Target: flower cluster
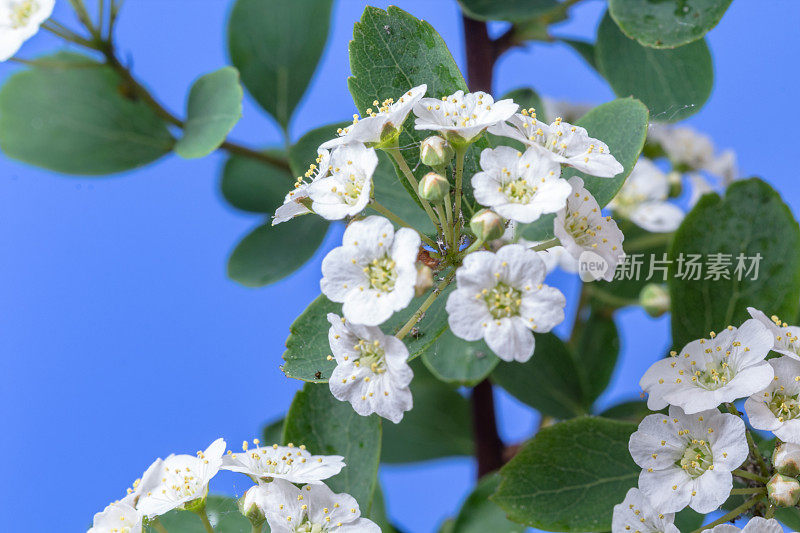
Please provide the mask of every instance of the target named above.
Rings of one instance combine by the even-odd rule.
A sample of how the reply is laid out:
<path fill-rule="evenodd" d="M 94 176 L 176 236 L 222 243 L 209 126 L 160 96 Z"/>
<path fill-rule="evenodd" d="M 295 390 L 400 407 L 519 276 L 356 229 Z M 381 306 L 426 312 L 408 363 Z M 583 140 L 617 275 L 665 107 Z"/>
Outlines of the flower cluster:
<path fill-rule="evenodd" d="M 286 445 L 260 446 L 258 440 L 253 441 L 253 447 L 244 441 L 241 452 L 226 451 L 226 442 L 218 438 L 205 450 L 193 455 L 171 455 L 165 459 L 157 459 L 133 485 L 124 498 L 112 503 L 94 517 L 93 525 L 88 533 L 143 533 L 145 525 L 158 525 L 159 517 L 173 510 L 185 510 L 197 513 L 202 521 L 208 520 L 205 511 L 209 482 L 221 469 L 244 474 L 256 482 L 240 500 L 240 510 L 259 530 L 265 521 L 272 532 L 316 531 L 323 532 L 349 531 L 361 533 L 380 532 L 380 528 L 370 520 L 361 517 L 358 502 L 349 494 L 336 494 L 322 482 L 338 473 L 346 466 L 341 456 L 311 455 L 304 446 Z"/>
<path fill-rule="evenodd" d="M 624 502 L 614 508 L 613 533 L 628 531 L 635 522 L 640 531 L 678 531 L 673 524 L 674 514 L 688 506 L 700 513 L 709 513 L 719 508 L 734 491 L 734 478 L 755 485 L 737 489 L 739 494 L 752 494 L 752 506 L 766 496 L 772 506 L 794 506 L 800 498 L 800 484 L 796 478 L 800 471 L 800 358 L 794 348 L 798 329 L 751 307 L 751 317 L 739 327 L 730 326 L 720 333 L 690 342 L 682 350 L 652 364 L 639 383 L 648 396 L 648 408 L 669 411 L 646 416 L 630 438 L 629 449 L 634 461 L 642 468 L 637 489 L 630 490 Z M 779 440 L 770 469 L 753 443 L 740 413 L 732 403 L 743 398 L 749 422 L 754 428 L 774 433 Z M 743 531 L 782 531 L 775 521 L 755 517 Z M 732 526 L 718 525 L 712 531 L 740 531 Z M 767 360 L 771 351 L 787 354 Z"/>
<path fill-rule="evenodd" d="M 576 261 L 587 251 L 597 255 L 609 266 L 601 276 L 610 282 L 616 265 L 624 258 L 622 233 L 578 177 L 562 178 L 562 165 L 603 178 L 612 178 L 624 170 L 603 141 L 590 136 L 586 129 L 558 119 L 549 124 L 537 120 L 535 109 L 521 109 L 511 100 L 495 101 L 489 93 L 460 91 L 440 98 L 426 97 L 427 87 L 421 84 L 398 97 L 374 102 L 363 117 L 355 116 L 352 124 L 319 146 L 317 160 L 297 182 L 275 214 L 273 225 L 310 212 L 329 220 L 348 219 L 342 243 L 322 260 L 321 292 L 331 301 L 342 304 L 341 315 L 329 314 L 330 361 L 337 362 L 328 383 L 334 398 L 351 403 L 356 412 L 365 416 L 375 413 L 397 424 L 414 404 L 409 386 L 414 374 L 408 364 L 411 355 L 403 339 L 421 321 L 428 306 L 456 279 L 445 306 L 451 332 L 469 342 L 484 339 L 494 354 L 507 361 L 528 361 L 535 351 L 534 333 L 545 333 L 564 320 L 565 296 L 543 283 L 548 269 L 541 255 L 522 240 L 518 244 L 513 230 L 516 224 L 530 224 L 549 214 L 555 215 L 552 231 L 558 240 L 545 246 L 560 250 Z M 413 201 L 422 207 L 437 229 L 437 235 L 421 234 L 410 224 L 376 201 L 373 177 L 378 164 L 377 149 L 393 157 L 401 181 L 417 194 Z M 414 113 L 414 129 L 439 133 L 420 142 L 420 163 L 432 169 L 418 182 L 397 141 L 410 114 Z M 479 155 L 480 171 L 464 178 L 464 162 L 468 149 L 486 132 L 521 142 L 525 151 L 505 146 L 484 149 Z M 384 330 L 392 317 L 408 308 L 413 298 L 431 291 L 428 298 L 392 336 Z M 470 179 L 475 202 L 483 207 L 466 225 L 464 209 L 474 210 L 463 193 L 465 179 Z M 380 215 L 364 213 L 368 207 Z"/>

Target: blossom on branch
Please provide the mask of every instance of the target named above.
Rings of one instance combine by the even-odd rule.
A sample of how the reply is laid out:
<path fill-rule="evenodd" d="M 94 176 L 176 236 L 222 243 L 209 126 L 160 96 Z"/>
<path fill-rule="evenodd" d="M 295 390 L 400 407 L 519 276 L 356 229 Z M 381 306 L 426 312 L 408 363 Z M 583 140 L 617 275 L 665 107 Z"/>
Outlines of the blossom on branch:
<path fill-rule="evenodd" d="M 328 336 L 332 352 L 337 364 L 329 380 L 329 386 L 333 396 L 339 400 L 348 401 L 359 415 L 366 416 L 374 413 L 395 423 L 401 422 L 405 411 L 411 410 L 413 403 L 409 385 L 413 377 L 413 373 L 407 362 L 409 355 L 408 350 L 403 342 L 396 337 L 384 334 L 378 327 L 354 324 L 331 312 L 327 318 L 331 325 Z"/>
<path fill-rule="evenodd" d="M 639 488 L 655 510 L 664 513 L 675 513 L 688 506 L 700 513 L 711 513 L 726 501 L 732 488 L 732 472 L 748 457 L 748 446 L 745 436 L 745 424 L 739 417 L 712 409 L 688 416 L 678 407 L 670 406 L 669 415 L 655 414 L 645 417 L 629 440 L 629 450 L 635 462 L 643 469 L 639 477 Z"/>
<path fill-rule="evenodd" d="M 93 521 L 93 525 L 88 531 L 88 533 L 143 533 L 143 516 L 139 511 L 129 504 L 122 502 L 116 502 L 107 506 L 102 512 L 95 514 Z"/>
<path fill-rule="evenodd" d="M 285 446 L 274 444 L 270 446 L 258 446 L 258 441 L 254 441 L 256 448 L 250 448 L 247 442 L 243 443 L 243 452 L 235 452 L 229 451 L 222 459 L 221 469 L 241 473 L 265 482 L 271 478 L 282 479 L 295 483 L 317 483 L 339 473 L 345 465 L 343 456 L 333 455 L 313 455 L 306 450 L 305 446 L 296 446 L 292 444 Z"/>
<path fill-rule="evenodd" d="M 558 290 L 543 284 L 547 269 L 537 253 L 518 244 L 502 246 L 496 253 L 485 251 L 477 251 L 467 255 L 456 273 L 457 288 L 448 298 L 446 306 L 450 328 L 455 335 L 469 341 L 484 339 L 491 350 L 503 360 L 525 362 L 533 355 L 535 343 L 534 332 L 547 333 L 564 319 L 565 296 Z"/>
<path fill-rule="evenodd" d="M 774 377 L 765 388 L 749 397 L 746 401 L 744 407 L 751 425 L 756 429 L 773 432 L 775 436 L 783 441 L 796 444 L 800 444 L 800 386 L 800 361 L 788 356 L 784 356 L 767 361 L 774 371 Z"/>
<path fill-rule="evenodd" d="M 480 163 L 482 171 L 475 174 L 472 179 L 475 200 L 480 204 L 491 208 L 504 218 L 530 224 L 544 214 L 556 212 L 564 207 L 571 188 L 567 181 L 560 178 L 561 170 L 560 165 L 535 150 L 528 150 L 523 154 L 510 147 L 502 146 L 495 149 L 486 149 L 481 152 Z"/>
<path fill-rule="evenodd" d="M 460 90 L 450 95 L 440 99 L 432 98 L 423 98 L 414 107 L 414 112 L 417 117 L 415 124 L 415 130 L 431 130 L 440 132 L 447 140 L 455 145 L 471 143 L 479 135 L 488 128 L 509 118 L 516 112 L 519 106 L 510 99 L 502 100 L 495 102 L 492 96 L 482 91 L 466 93 Z"/>
<path fill-rule="evenodd" d="M 752 307 L 748 307 L 747 309 L 751 317 L 764 325 L 772 335 L 774 339 L 774 343 L 771 349 L 776 352 L 790 357 L 794 359 L 800 360 L 800 327 L 794 326 L 790 326 L 774 315 L 769 318 L 761 311 Z"/>
<path fill-rule="evenodd" d="M 330 164 L 330 175 L 313 181 L 308 187 L 308 195 L 312 202 L 311 210 L 327 220 L 336 220 L 359 214 L 368 204 L 372 190 L 372 177 L 378 164 L 378 159 L 374 149 L 368 148 L 362 143 L 344 145 L 335 149 L 331 155 Z"/>
<path fill-rule="evenodd" d="M 661 513 L 655 510 L 639 489 L 634 487 L 629 489 L 623 502 L 614 506 L 612 521 L 612 533 L 628 533 L 632 532 L 649 533 L 680 533 L 679 529 L 674 525 L 674 513 Z"/>
<path fill-rule="evenodd" d="M 301 215 L 308 214 L 312 212 L 306 204 L 310 204 L 308 189 L 312 183 L 328 175 L 330 167 L 331 156 L 329 151 L 325 149 L 319 149 L 316 163 L 312 164 L 303 177 L 298 177 L 293 188 L 286 196 L 282 205 L 276 209 L 272 223 L 273 226 Z"/>
<path fill-rule="evenodd" d="M 382 217 L 373 215 L 350 224 L 344 233 L 342 245 L 329 252 L 322 262 L 323 277 L 320 283 L 322 292 L 332 301 L 343 303 L 343 314 L 347 320 L 354 323 L 375 326 L 385 322 L 394 312 L 407 307 L 414 295 L 414 288 L 417 278 L 415 264 L 421 239 L 413 229 L 401 228 L 396 233 L 390 221 Z"/>
<path fill-rule="evenodd" d="M 652 410 L 661 410 L 669 404 L 681 407 L 688 415 L 714 408 L 724 403 L 752 395 L 768 386 L 774 375 L 772 366 L 765 359 L 773 341 L 766 328 L 756 320 L 749 319 L 739 328 L 730 326 L 717 335 L 712 334 L 710 339 L 700 339 L 688 343 L 679 354 L 672 352 L 671 356 L 657 361 L 646 372 L 640 381 L 640 386 L 649 394 L 648 407 Z"/>

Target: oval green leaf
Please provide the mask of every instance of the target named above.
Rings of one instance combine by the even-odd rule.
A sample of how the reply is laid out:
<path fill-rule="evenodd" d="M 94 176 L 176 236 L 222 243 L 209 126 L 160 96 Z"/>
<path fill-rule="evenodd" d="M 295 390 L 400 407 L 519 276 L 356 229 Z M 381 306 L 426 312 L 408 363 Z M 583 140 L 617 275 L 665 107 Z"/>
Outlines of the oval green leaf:
<path fill-rule="evenodd" d="M 609 0 L 609 12 L 621 30 L 629 37 L 636 40 L 642 45 L 655 48 L 674 48 L 698 40 L 717 25 L 733 0 L 672 0 L 652 1 L 630 0 Z"/>
<path fill-rule="evenodd" d="M 738 326 L 749 317 L 746 307 L 755 307 L 770 316 L 795 317 L 800 299 L 800 229 L 789 208 L 774 189 L 760 179 L 753 178 L 732 183 L 723 199 L 715 194 L 704 195 L 684 220 L 675 235 L 669 256 L 671 261 L 668 285 L 671 297 L 673 345 L 678 349 L 690 341 L 707 336 L 710 331 L 719 331 L 729 325 Z M 707 270 L 706 265 L 713 260 L 714 255 L 719 270 L 726 271 L 728 279 Z M 688 266 L 689 260 L 698 255 L 702 269 L 697 280 L 694 267 Z M 757 272 L 747 270 L 757 265 Z M 679 258 L 683 266 L 679 269 Z"/>
<path fill-rule="evenodd" d="M 237 0 L 233 7 L 228 24 L 228 47 L 232 62 L 240 71 L 243 84 L 259 104 L 286 130 L 293 112 L 305 92 L 319 61 L 327 39 L 332 0 L 294 0 L 290 2 L 279 2 L 260 0 Z"/>
<path fill-rule="evenodd" d="M 624 35 L 607 13 L 599 26 L 596 47 L 596 58 L 600 71 L 618 96 L 632 96 L 639 99 L 649 108 L 652 119 L 661 122 L 676 122 L 698 112 L 709 98 L 713 85 L 713 66 L 710 52 L 704 39 L 699 40 L 681 47 L 669 50 L 659 50 L 645 47 Z"/>
<path fill-rule="evenodd" d="M 442 381 L 460 385 L 473 386 L 481 381 L 490 374 L 500 361 L 482 341 L 476 342 L 469 342 L 457 337 L 447 329 L 423 355 L 423 362 L 433 375 Z"/>
<path fill-rule="evenodd" d="M 235 248 L 228 260 L 228 276 L 235 281 L 249 287 L 261 287 L 275 282 L 289 275 L 308 261 L 314 254 L 324 239 L 328 226 L 328 222 L 315 216 L 305 216 L 293 221 L 273 226 L 269 222 L 258 227 L 246 236 Z"/>
<path fill-rule="evenodd" d="M 492 374 L 492 380 L 520 401 L 538 410 L 545 415 L 560 419 L 570 418 L 589 413 L 583 399 L 582 381 L 580 371 L 573 353 L 557 336 L 551 333 L 535 335 L 536 342 L 534 355 L 526 363 L 510 362 L 500 362 Z"/>
<path fill-rule="evenodd" d="M 222 194 L 231 205 L 244 211 L 271 214 L 282 204 L 285 197 L 293 185 L 292 175 L 284 169 L 267 163 L 248 158 L 237 156 L 231 156 L 226 162 L 224 167 L 220 186 Z M 268 150 L 269 154 L 284 156 L 283 152 L 278 150 Z"/>
<path fill-rule="evenodd" d="M 203 157 L 211 153 L 219 147 L 241 117 L 243 92 L 240 84 L 238 71 L 232 67 L 226 67 L 201 77 L 192 85 L 187 102 L 187 117 L 182 138 L 177 142 L 174 149 L 177 154 L 184 158 L 190 159 Z"/>
<path fill-rule="evenodd" d="M 347 466 L 338 474 L 324 482 L 335 492 L 351 494 L 358 501 L 360 508 L 367 512 L 376 486 L 381 444 L 381 420 L 375 415 L 366 417 L 358 415 L 349 403 L 339 401 L 333 397 L 327 385 L 307 383 L 301 391 L 297 392 L 287 414 L 282 440 L 297 445 L 304 444 L 312 454 L 325 455 L 342 455 Z"/>
<path fill-rule="evenodd" d="M 73 53 L 63 52 L 38 60 L 35 67 L 15 74 L 8 79 L 0 90 L 0 149 L 8 157 L 61 173 L 84 175 L 104 175 L 130 170 L 147 164 L 170 152 L 174 142 L 165 124 L 146 103 L 136 97 L 132 90 L 113 69 L 88 57 Z"/>
<path fill-rule="evenodd" d="M 507 520 L 505 511 L 488 498 L 495 492 L 501 480 L 499 473 L 493 473 L 483 477 L 463 504 L 451 530 L 452 533 L 484 533 L 490 531 L 494 533 L 524 533 L 527 527 Z"/>
<path fill-rule="evenodd" d="M 542 429 L 512 460 L 501 469 L 502 482 L 491 499 L 506 511 L 509 519 L 533 527 L 550 531 L 577 532 L 610 530 L 613 506 L 623 501 L 627 490 L 636 485 L 641 469 L 634 463 L 628 450 L 629 437 L 638 427 L 634 424 L 592 417 L 582 417 Z"/>
<path fill-rule="evenodd" d="M 501 20 L 515 22 L 525 21 L 539 16 L 552 10 L 560 4 L 555 0 L 507 0 L 503 1 L 491 0 L 458 0 L 464 13 L 471 18 L 478 20 Z"/>

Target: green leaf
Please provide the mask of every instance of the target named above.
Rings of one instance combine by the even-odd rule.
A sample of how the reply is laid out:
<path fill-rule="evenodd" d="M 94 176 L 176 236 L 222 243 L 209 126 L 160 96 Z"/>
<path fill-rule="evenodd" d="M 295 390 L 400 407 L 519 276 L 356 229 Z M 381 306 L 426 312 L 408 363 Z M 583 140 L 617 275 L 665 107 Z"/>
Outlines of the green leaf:
<path fill-rule="evenodd" d="M 500 361 L 482 341 L 476 342 L 469 342 L 457 337 L 447 329 L 423 355 L 423 361 L 426 366 L 439 380 L 460 385 L 473 386 L 490 374 Z"/>
<path fill-rule="evenodd" d="M 17 73 L 10 77 L 0 90 L 0 150 L 10 158 L 65 174 L 104 175 L 128 170 L 148 164 L 169 152 L 174 142 L 165 124 L 148 105 L 134 96 L 129 87 L 113 69 L 88 57 L 73 53 L 63 52 L 42 58 L 40 65 Z"/>
<path fill-rule="evenodd" d="M 177 154 L 188 159 L 199 158 L 210 154 L 220 146 L 242 115 L 242 107 L 243 91 L 239 82 L 239 73 L 234 67 L 226 67 L 200 77 L 191 88 L 187 105 L 187 117 L 182 138 L 176 143 L 174 149 Z"/>
<path fill-rule="evenodd" d="M 511 362 L 500 362 L 492 374 L 492 380 L 517 399 L 546 415 L 561 419 L 570 418 L 588 413 L 583 397 L 580 372 L 573 353 L 557 336 L 551 333 L 535 335 L 535 352 L 531 359 L 525 363 Z"/>
<path fill-rule="evenodd" d="M 651 117 L 661 122 L 676 122 L 698 112 L 710 96 L 714 76 L 711 55 L 705 40 L 699 40 L 676 49 L 660 50 L 644 47 L 621 32 L 607 13 L 599 26 L 596 47 L 596 57 L 599 69 L 618 96 L 632 96 L 639 99 L 649 108 Z"/>
<path fill-rule="evenodd" d="M 375 490 L 372 497 L 371 506 L 369 513 L 365 513 L 367 517 L 378 525 L 382 533 L 397 533 L 397 529 L 392 526 L 386 513 L 385 504 L 385 500 L 382 489 L 379 483 L 375 485 Z"/>
<path fill-rule="evenodd" d="M 228 276 L 235 281 L 249 287 L 259 287 L 273 283 L 287 276 L 307 262 L 314 254 L 322 242 L 327 231 L 328 223 L 315 216 L 305 216 L 291 222 L 272 226 L 269 222 L 258 227 L 246 236 L 235 248 L 228 260 Z"/>
<path fill-rule="evenodd" d="M 251 523 L 240 513 L 236 499 L 212 495 L 207 498 L 206 509 L 210 521 L 216 533 L 251 533 Z M 174 510 L 158 518 L 163 526 L 171 533 L 198 533 L 204 530 L 199 517 L 194 512 Z M 157 533 L 155 529 L 151 527 L 146 530 L 150 533 Z"/>
<path fill-rule="evenodd" d="M 457 0 L 466 15 L 477 20 L 501 20 L 515 22 L 525 21 L 539 16 L 552 10 L 560 4 L 555 0 L 507 0 L 503 1 L 491 0 Z"/>
<path fill-rule="evenodd" d="M 502 477 L 497 473 L 492 473 L 481 478 L 474 490 L 467 498 L 463 504 L 453 526 L 452 533 L 484 533 L 490 531 L 494 533 L 524 533 L 526 527 L 509 521 L 506 517 L 506 512 L 488 498 L 493 494 L 500 483 Z"/>
<path fill-rule="evenodd" d="M 654 2 L 643 2 L 639 0 L 609 0 L 609 12 L 621 30 L 629 37 L 636 40 L 642 45 L 655 48 L 674 48 L 698 40 L 719 23 L 732 0 L 670 0 Z"/>
<path fill-rule="evenodd" d="M 374 194 L 375 199 L 382 205 L 387 208 L 417 230 L 427 235 L 435 235 L 436 231 L 432 222 L 425 212 L 418 204 L 399 180 L 389 156 L 382 152 L 378 152 L 379 164 L 373 176 Z"/>
<path fill-rule="evenodd" d="M 596 60 L 595 44 L 584 41 L 569 39 L 560 39 L 561 41 L 569 46 L 579 54 L 584 61 L 595 70 L 599 70 Z"/>
<path fill-rule="evenodd" d="M 796 507 L 789 508 L 777 508 L 774 517 L 791 530 L 796 531 L 800 529 L 800 510 Z"/>
<path fill-rule="evenodd" d="M 701 527 L 705 518 L 705 515 L 698 513 L 690 508 L 685 508 L 685 509 L 676 514 L 674 524 L 680 531 L 691 532 Z"/>
<path fill-rule="evenodd" d="M 345 122 L 323 125 L 307 132 L 289 149 L 289 162 L 292 173 L 296 176 L 303 176 L 311 164 L 316 164 L 317 150 L 321 144 L 337 136 L 337 129 L 342 128 L 349 124 Z"/>
<path fill-rule="evenodd" d="M 327 335 L 330 327 L 326 317 L 330 312 L 342 315 L 341 304 L 331 302 L 323 295 L 319 295 L 290 327 L 290 335 L 286 342 L 287 350 L 283 353 L 284 364 L 281 368 L 287 377 L 313 382 L 327 382 L 335 366 L 335 361 L 328 361 L 327 357 L 331 354 Z M 417 325 L 405 339 L 411 360 L 423 354 L 447 328 L 446 300 L 455 285 L 451 284 L 431 305 Z M 400 330 L 428 295 L 424 295 L 413 299 L 407 308 L 394 314 L 388 321 L 379 327 L 385 334 L 393 334 Z"/>
<path fill-rule="evenodd" d="M 228 47 L 232 62 L 240 71 L 243 84 L 259 104 L 276 119 L 283 129 L 287 129 L 293 112 L 305 92 L 319 61 L 327 39 L 332 0 L 294 0 L 290 2 L 282 2 L 259 0 L 237 0 L 232 9 L 228 25 Z"/>
<path fill-rule="evenodd" d="M 607 409 L 599 414 L 601 417 L 638 423 L 646 416 L 654 413 L 648 409 L 646 401 L 640 400 L 636 400 L 619 403 Z"/>
<path fill-rule="evenodd" d="M 412 365 L 414 376 L 410 386 L 413 395 L 414 407 L 411 411 L 406 412 L 402 421 L 398 425 L 386 421 L 383 426 L 384 435 L 381 459 L 384 463 L 397 463 L 416 462 L 450 456 L 472 455 L 474 451 L 471 414 L 468 400 L 457 392 L 454 388 L 437 380 L 419 362 Z"/>
<path fill-rule="evenodd" d="M 692 340 L 707 336 L 710 331 L 719 331 L 729 325 L 738 326 L 750 316 L 745 309 L 750 305 L 770 315 L 793 317 L 797 313 L 800 296 L 800 229 L 789 208 L 781 199 L 778 193 L 763 181 L 753 178 L 735 182 L 729 187 L 724 199 L 712 193 L 703 196 L 676 232 L 670 254 L 671 265 L 668 283 L 671 297 L 673 345 L 679 348 Z M 729 279 L 681 279 L 677 277 L 677 261 L 681 253 L 687 260 L 690 254 L 702 254 L 701 263 L 708 263 L 711 254 L 730 254 Z M 739 254 L 746 258 L 761 255 L 757 279 L 752 280 L 753 275 L 744 275 L 751 261 L 745 260 L 740 282 L 735 271 Z M 705 266 L 700 277 L 708 277 Z"/>
<path fill-rule="evenodd" d="M 283 202 L 285 196 L 293 186 L 292 175 L 284 169 L 246 157 L 232 156 L 226 161 L 223 171 L 221 182 L 221 190 L 224 197 L 230 204 L 239 209 L 251 212 L 272 214 Z M 279 150 L 267 150 L 271 155 L 284 156 L 283 152 Z"/>
<path fill-rule="evenodd" d="M 566 179 L 572 176 L 581 176 L 588 191 L 592 193 L 601 207 L 605 206 L 617 193 L 632 170 L 642 150 L 647 132 L 648 116 L 647 108 L 639 101 L 631 98 L 621 98 L 596 107 L 577 121 L 577 125 L 585 127 L 590 135 L 605 142 L 614 156 L 625 169 L 614 178 L 600 178 L 584 174 L 570 167 L 563 167 L 562 176 Z M 522 234 L 526 239 L 541 241 L 553 238 L 553 220 L 556 215 L 547 215 L 522 229 Z"/>
<path fill-rule="evenodd" d="M 304 444 L 312 454 L 325 455 L 342 455 L 347 466 L 340 473 L 325 482 L 334 492 L 351 494 L 358 502 L 361 509 L 369 509 L 372 496 L 376 486 L 381 444 L 381 421 L 376 415 L 364 417 L 357 414 L 349 403 L 339 401 L 333 397 L 327 385 L 307 383 L 295 396 L 287 414 L 283 436 L 283 442 L 292 442 L 297 445 Z"/>
<path fill-rule="evenodd" d="M 269 445 L 274 444 L 283 445 L 283 431 L 285 418 L 280 418 L 267 424 L 262 431 L 262 441 L 264 445 Z"/>
<path fill-rule="evenodd" d="M 628 439 L 638 426 L 634 424 L 591 417 L 582 417 L 542 429 L 512 460 L 501 469 L 502 481 L 492 500 L 507 512 L 509 519 L 533 527 L 551 531 L 576 532 L 611 530 L 612 507 L 622 501 L 627 491 L 636 484 L 641 469 L 634 463 L 628 450 Z"/>
<path fill-rule="evenodd" d="M 388 98 L 396 99 L 411 88 L 426 83 L 428 97 L 443 97 L 459 90 L 468 91 L 466 84 L 444 41 L 428 22 L 419 20 L 397 7 L 389 6 L 386 11 L 368 5 L 365 9 L 360 22 L 355 23 L 353 39 L 349 46 L 350 63 L 352 75 L 348 80 L 348 87 L 359 111 L 363 116 L 368 108 L 372 108 L 375 100 L 382 101 Z M 419 163 L 419 154 L 416 148 L 420 141 L 436 132 L 413 130 L 413 120 L 409 118 L 399 138 L 399 146 L 412 147 L 402 153 L 418 179 L 430 170 Z M 465 162 L 464 175 L 471 176 L 479 170 L 478 161 L 480 150 L 489 146 L 484 138 L 470 146 Z M 471 185 L 469 179 L 464 179 L 464 193 L 471 202 Z"/>
<path fill-rule="evenodd" d="M 591 405 L 607 388 L 617 362 L 620 346 L 618 331 L 612 316 L 607 313 L 593 309 L 583 327 L 578 343 L 576 354 L 577 366 L 580 370 L 583 377 L 583 397 L 584 405 Z"/>

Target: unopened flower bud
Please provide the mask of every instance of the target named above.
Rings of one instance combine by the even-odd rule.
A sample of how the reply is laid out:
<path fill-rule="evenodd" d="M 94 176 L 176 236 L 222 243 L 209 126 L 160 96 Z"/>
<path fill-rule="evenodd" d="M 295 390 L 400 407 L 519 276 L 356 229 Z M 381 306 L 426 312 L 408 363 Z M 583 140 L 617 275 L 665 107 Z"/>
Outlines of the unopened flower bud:
<path fill-rule="evenodd" d="M 451 145 L 443 138 L 439 136 L 431 136 L 422 141 L 420 148 L 420 161 L 427 166 L 434 168 L 447 165 L 453 157 L 455 152 Z"/>
<path fill-rule="evenodd" d="M 415 285 L 415 295 L 418 297 L 422 295 L 433 286 L 433 272 L 431 268 L 421 263 L 417 263 L 417 279 Z"/>
<path fill-rule="evenodd" d="M 796 505 L 800 499 L 800 483 L 796 478 L 778 474 L 774 474 L 767 484 L 767 490 L 770 501 L 777 506 L 782 507 L 791 507 Z"/>
<path fill-rule="evenodd" d="M 238 501 L 238 506 L 241 513 L 250 521 L 253 526 L 258 527 L 264 524 L 266 518 L 261 507 L 262 503 L 260 503 L 265 497 L 267 489 L 259 485 L 257 485 L 250 488 Z"/>
<path fill-rule="evenodd" d="M 505 224 L 503 218 L 490 209 L 482 209 L 475 214 L 470 221 L 470 228 L 479 240 L 485 242 L 500 238 L 504 234 L 505 228 Z"/>
<path fill-rule="evenodd" d="M 644 310 L 652 317 L 658 317 L 669 311 L 671 302 L 669 293 L 664 285 L 653 283 L 649 283 L 642 288 L 639 295 L 639 303 Z"/>
<path fill-rule="evenodd" d="M 774 452 L 772 461 L 777 472 L 783 475 L 793 477 L 800 475 L 800 445 L 783 442 L 777 445 Z"/>
<path fill-rule="evenodd" d="M 450 184 L 446 178 L 434 172 L 430 172 L 423 177 L 419 184 L 418 190 L 420 197 L 431 202 L 436 203 L 440 202 L 449 194 Z"/>

